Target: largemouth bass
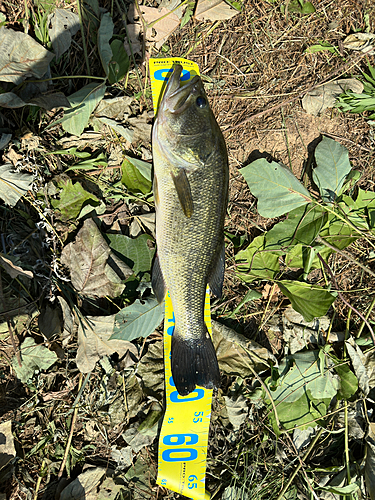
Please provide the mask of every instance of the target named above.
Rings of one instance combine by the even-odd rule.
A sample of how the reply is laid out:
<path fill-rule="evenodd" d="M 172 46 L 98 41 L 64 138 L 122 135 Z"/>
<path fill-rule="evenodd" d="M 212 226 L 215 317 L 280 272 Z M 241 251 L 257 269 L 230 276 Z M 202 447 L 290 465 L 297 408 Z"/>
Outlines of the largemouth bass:
<path fill-rule="evenodd" d="M 214 347 L 204 321 L 204 304 L 207 284 L 216 296 L 221 296 L 224 276 L 225 253 L 223 228 L 227 205 L 229 172 L 226 146 L 221 132 L 210 107 L 200 77 L 196 76 L 182 87 L 180 81 L 182 68 L 179 64 L 174 69 L 165 90 L 154 125 L 152 142 L 154 169 L 153 187 L 156 210 L 156 231 L 157 253 L 152 272 L 152 283 L 155 294 L 161 303 L 169 289 L 175 316 L 175 327 L 172 339 L 171 354 L 171 369 L 174 382 L 179 395 L 187 395 L 195 389 L 196 385 L 211 389 L 220 385 L 220 373 Z"/>

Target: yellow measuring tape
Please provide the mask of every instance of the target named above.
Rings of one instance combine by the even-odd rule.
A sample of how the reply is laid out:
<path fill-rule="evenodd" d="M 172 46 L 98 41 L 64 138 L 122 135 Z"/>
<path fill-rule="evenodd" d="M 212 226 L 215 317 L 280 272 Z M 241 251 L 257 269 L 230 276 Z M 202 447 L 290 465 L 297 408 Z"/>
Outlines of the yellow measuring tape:
<path fill-rule="evenodd" d="M 173 308 L 169 292 L 167 292 L 165 303 L 164 338 L 165 383 L 166 391 L 166 409 L 159 439 L 158 468 L 157 484 L 195 500 L 210 499 L 210 494 L 205 491 L 205 478 L 208 435 L 211 414 L 212 390 L 198 387 L 191 393 L 186 396 L 180 396 L 175 387 L 172 376 L 170 359 L 171 353 L 171 341 L 175 323 Z M 150 59 L 150 72 L 154 110 L 156 114 L 167 80 L 176 64 L 181 64 L 183 68 L 181 80 L 187 82 L 196 75 L 199 75 L 199 69 L 196 63 L 180 58 L 169 58 L 165 59 Z M 208 331 L 212 335 L 209 292 L 207 288 L 204 316 Z"/>

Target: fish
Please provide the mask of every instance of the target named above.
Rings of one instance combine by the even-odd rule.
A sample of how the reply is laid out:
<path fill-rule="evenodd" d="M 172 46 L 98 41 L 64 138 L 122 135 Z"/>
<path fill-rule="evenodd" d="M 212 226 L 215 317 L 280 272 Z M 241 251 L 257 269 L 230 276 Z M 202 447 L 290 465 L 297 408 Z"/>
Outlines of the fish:
<path fill-rule="evenodd" d="M 222 295 L 225 262 L 224 223 L 227 208 L 229 177 L 227 148 L 221 131 L 210 107 L 201 78 L 197 75 L 184 85 L 180 81 L 182 66 L 176 65 L 167 83 L 154 123 L 152 135 L 153 170 L 153 191 L 156 210 L 156 241 L 157 251 L 152 270 L 152 286 L 156 297 L 161 303 L 169 290 L 175 317 L 175 325 L 171 345 L 171 368 L 173 380 L 178 393 L 182 396 L 188 395 L 198 386 L 211 389 L 220 387 L 220 373 L 215 350 L 204 320 L 204 307 L 207 284 L 212 293 L 218 297 Z"/>

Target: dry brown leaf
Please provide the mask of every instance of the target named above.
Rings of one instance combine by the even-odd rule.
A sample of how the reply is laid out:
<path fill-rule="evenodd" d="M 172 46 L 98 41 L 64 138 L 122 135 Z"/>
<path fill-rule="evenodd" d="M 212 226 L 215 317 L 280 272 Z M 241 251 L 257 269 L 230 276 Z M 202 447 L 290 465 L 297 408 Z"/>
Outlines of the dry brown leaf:
<path fill-rule="evenodd" d="M 196 8 L 195 17 L 198 20 L 207 20 L 216 21 L 229 19 L 233 17 L 240 12 L 230 7 L 227 3 L 222 0 L 199 0 Z"/>
<path fill-rule="evenodd" d="M 51 61 L 55 56 L 32 38 L 32 37 L 22 32 L 13 30 L 2 26 L 0 29 L 0 80 L 14 83 L 18 85 L 26 78 L 32 76 L 36 78 L 41 78 L 46 72 Z"/>
<path fill-rule="evenodd" d="M 33 273 L 30 271 L 26 271 L 24 270 L 20 267 L 16 265 L 8 258 L 4 255 L 5 254 L 0 253 L 0 264 L 10 276 L 11 278 L 15 278 L 18 276 L 24 276 L 29 278 L 33 278 Z"/>
<path fill-rule="evenodd" d="M 147 41 L 155 44 L 156 48 L 159 49 L 171 34 L 179 25 L 180 21 L 176 14 L 172 13 L 167 8 L 158 9 L 158 8 L 143 6 L 140 7 L 144 20 L 148 25 L 159 19 L 152 27 L 147 30 Z M 162 16 L 167 16 L 161 19 Z"/>
<path fill-rule="evenodd" d="M 76 360 L 78 369 L 83 373 L 87 373 L 93 370 L 97 361 L 107 355 L 111 355 L 116 351 L 121 358 L 129 351 L 135 356 L 137 356 L 137 348 L 130 342 L 116 339 L 109 340 L 113 332 L 114 327 L 115 315 L 110 316 L 90 317 L 83 318 L 79 325 L 78 334 L 78 348 Z"/>
<path fill-rule="evenodd" d="M 212 334 L 213 342 L 216 352 L 220 370 L 229 375 L 238 375 L 244 378 L 249 376 L 253 376 L 253 372 L 260 372 L 269 369 L 270 364 L 276 364 L 276 359 L 267 349 L 262 347 L 254 341 L 250 340 L 239 334 L 230 328 L 215 321 L 212 321 Z"/>
<path fill-rule="evenodd" d="M 7 465 L 9 461 L 13 460 L 16 455 L 16 453 L 14 445 L 14 441 L 12 433 L 12 424 L 11 419 L 0 424 L 0 469 Z"/>
<path fill-rule="evenodd" d="M 19 154 L 11 147 L 6 155 L 4 155 L 4 158 L 10 161 L 13 165 L 14 166 L 16 166 L 19 161 L 23 158 L 23 156 Z"/>
<path fill-rule="evenodd" d="M 303 97 L 302 102 L 303 109 L 310 115 L 317 116 L 326 109 L 334 106 L 336 102 L 337 97 L 345 91 L 350 90 L 356 93 L 362 93 L 363 89 L 363 84 L 358 80 L 354 78 L 348 79 L 340 79 L 323 85 L 309 92 Z"/>
<path fill-rule="evenodd" d="M 92 219 L 87 219 L 77 235 L 75 242 L 67 245 L 62 252 L 61 262 L 69 268 L 73 287 L 79 292 L 88 297 L 102 297 L 106 296 L 115 297 L 119 296 L 122 292 L 125 286 L 121 281 L 132 274 L 132 270 L 129 267 L 126 275 L 119 276 L 109 264 L 109 262 L 112 252 Z M 124 273 L 124 267 L 120 271 Z"/>
<path fill-rule="evenodd" d="M 124 47 L 126 51 L 130 58 L 132 51 L 134 55 L 137 54 L 142 56 L 142 46 L 139 38 L 142 30 L 142 26 L 141 23 L 136 23 L 130 24 L 130 22 L 127 26 L 127 32 L 129 37 L 130 45 L 127 40 L 127 38 L 124 42 Z M 131 49 L 129 48 L 131 43 Z M 135 4 L 130 4 L 133 5 Z"/>
<path fill-rule="evenodd" d="M 374 49 L 375 39 L 375 34 L 371 33 L 354 33 L 347 36 L 343 42 L 344 48 L 351 50 L 355 50 L 363 52 L 369 55 L 373 55 L 375 53 Z"/>

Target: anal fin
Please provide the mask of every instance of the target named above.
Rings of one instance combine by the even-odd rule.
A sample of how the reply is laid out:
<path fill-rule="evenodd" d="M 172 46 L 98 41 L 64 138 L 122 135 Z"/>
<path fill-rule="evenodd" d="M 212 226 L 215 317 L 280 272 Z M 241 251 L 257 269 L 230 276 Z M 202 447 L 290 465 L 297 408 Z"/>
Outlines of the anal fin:
<path fill-rule="evenodd" d="M 183 168 L 180 168 L 178 175 L 171 174 L 177 193 L 182 209 L 186 217 L 190 218 L 192 215 L 194 210 L 192 197 L 190 185 L 186 172 Z"/>
<path fill-rule="evenodd" d="M 153 290 L 158 301 L 160 304 L 164 300 L 166 293 L 166 287 L 159 261 L 158 255 L 156 255 L 153 266 L 152 271 L 152 277 L 151 281 Z"/>

